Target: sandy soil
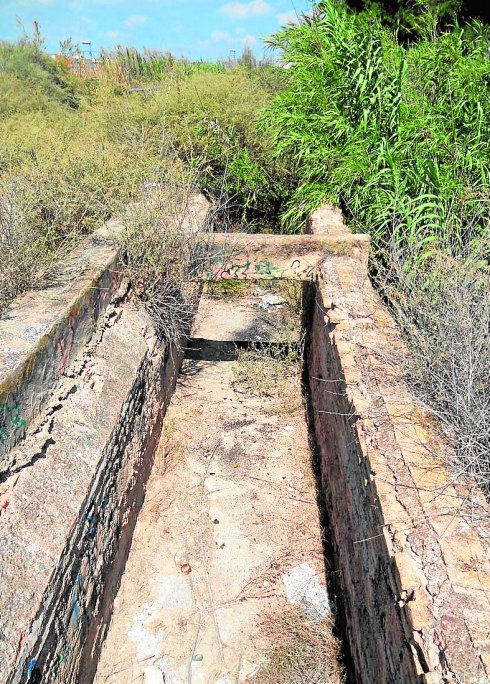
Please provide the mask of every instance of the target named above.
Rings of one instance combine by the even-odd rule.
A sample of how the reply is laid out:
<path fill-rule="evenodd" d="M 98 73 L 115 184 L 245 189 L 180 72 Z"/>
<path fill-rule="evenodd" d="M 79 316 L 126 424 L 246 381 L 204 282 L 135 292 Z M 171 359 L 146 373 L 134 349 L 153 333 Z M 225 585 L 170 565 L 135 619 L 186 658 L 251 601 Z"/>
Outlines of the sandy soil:
<path fill-rule="evenodd" d="M 243 330 L 259 330 L 262 336 L 269 326 L 259 319 L 283 315 L 272 307 L 265 312 L 248 297 L 235 301 L 219 301 L 203 297 L 193 336 L 200 340 L 199 350 L 184 362 L 178 386 L 165 420 L 164 434 L 148 486 L 145 502 L 138 520 L 129 557 L 95 681 L 99 684 L 159 681 L 169 684 L 233 684 L 252 680 L 274 646 L 274 632 L 263 627 L 299 601 L 306 611 L 328 614 L 320 531 L 299 380 L 288 387 L 289 396 L 258 397 L 235 384 L 236 356 L 219 353 L 219 346 L 205 340 L 243 339 Z"/>

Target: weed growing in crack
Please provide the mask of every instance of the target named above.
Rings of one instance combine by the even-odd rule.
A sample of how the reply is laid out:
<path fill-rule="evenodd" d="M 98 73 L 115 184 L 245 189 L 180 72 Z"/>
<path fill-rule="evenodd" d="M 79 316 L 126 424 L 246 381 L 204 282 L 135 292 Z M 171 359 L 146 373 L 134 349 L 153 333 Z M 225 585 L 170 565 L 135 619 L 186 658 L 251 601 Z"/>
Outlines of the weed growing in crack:
<path fill-rule="evenodd" d="M 333 633 L 333 625 L 329 618 L 318 621 L 312 620 L 301 609 L 297 608 L 263 622 L 263 628 L 272 638 L 276 645 L 270 653 L 267 661 L 253 678 L 248 680 L 247 684 L 324 684 L 328 682 L 332 684 L 340 684 L 346 680 L 342 667 L 340 646 Z"/>

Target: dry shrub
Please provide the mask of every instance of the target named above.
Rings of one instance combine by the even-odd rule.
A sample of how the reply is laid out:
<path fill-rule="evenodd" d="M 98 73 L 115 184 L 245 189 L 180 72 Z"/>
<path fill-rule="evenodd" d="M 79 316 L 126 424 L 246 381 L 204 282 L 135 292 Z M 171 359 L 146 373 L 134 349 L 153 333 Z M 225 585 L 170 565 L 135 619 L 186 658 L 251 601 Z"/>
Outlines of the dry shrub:
<path fill-rule="evenodd" d="M 447 453 L 455 469 L 455 478 L 469 474 L 477 479 L 486 491 L 490 491 L 490 336 L 490 275 L 483 261 L 473 259 L 463 262 L 444 256 L 436 256 L 421 269 L 415 271 L 404 268 L 404 260 L 394 252 L 391 260 L 389 278 L 393 285 L 383 287 L 397 320 L 403 329 L 411 354 L 404 362 L 408 382 L 427 409 L 433 413 L 450 437 L 455 449 Z"/>
<path fill-rule="evenodd" d="M 55 271 L 58 261 L 66 250 L 67 240 L 55 246 L 46 240 L 46 236 L 40 233 L 29 221 L 29 208 L 26 202 L 26 197 L 21 184 L 11 181 L 0 186 L 0 315 L 15 297 L 28 289 L 42 286 L 48 283 Z"/>
<path fill-rule="evenodd" d="M 284 614 L 263 620 L 263 631 L 268 634 L 275 645 L 269 655 L 267 661 L 247 684 L 339 684 L 345 681 L 341 660 L 340 644 L 333 634 L 333 626 L 329 617 L 319 621 L 312 620 L 299 608 L 293 608 Z"/>
<path fill-rule="evenodd" d="M 123 250 L 126 274 L 136 296 L 150 316 L 160 337 L 170 343 L 178 346 L 190 329 L 200 294 L 201 286 L 192 281 L 191 275 L 194 270 L 201 251 L 197 228 L 188 224 L 188 213 L 195 194 L 192 180 L 183 176 L 178 180 L 168 181 L 146 194 L 142 201 L 128 208 L 123 218 L 124 230 L 119 239 Z"/>

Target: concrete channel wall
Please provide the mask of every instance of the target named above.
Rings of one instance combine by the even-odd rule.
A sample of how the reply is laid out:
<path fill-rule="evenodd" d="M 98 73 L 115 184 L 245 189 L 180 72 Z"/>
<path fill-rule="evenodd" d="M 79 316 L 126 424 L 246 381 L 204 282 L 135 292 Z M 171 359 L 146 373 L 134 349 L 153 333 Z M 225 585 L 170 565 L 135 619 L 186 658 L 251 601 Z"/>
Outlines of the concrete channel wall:
<path fill-rule="evenodd" d="M 132 300 L 131 294 L 121 282 L 119 253 L 113 239 L 121 225 L 111 221 L 76 250 L 62 267 L 59 284 L 49 289 L 25 295 L 14 302 L 0 322 L 0 356 L 2 403 L 6 406 L 2 427 L 8 434 L 4 447 L 0 485 L 0 683 L 80 684 L 91 681 L 132 536 L 162 426 L 163 417 L 177 378 L 183 354 L 159 342 L 151 323 Z M 189 209 L 194 222 L 203 223 L 209 207 L 201 196 Z"/>
<path fill-rule="evenodd" d="M 369 238 L 349 234 L 337 213 L 325 208 L 312 217 L 312 237 L 243 237 L 243 250 L 234 236 L 232 265 L 220 263 L 220 254 L 228 253 L 229 236 L 217 236 L 211 252 L 210 276 L 260 278 L 292 277 L 311 281 L 314 291 L 308 363 L 316 440 L 322 463 L 322 490 L 328 515 L 333 554 L 327 561 L 333 566 L 356 681 L 363 684 L 457 682 L 486 684 L 490 667 L 490 567 L 487 531 L 479 520 L 488 519 L 487 505 L 463 484 L 454 484 L 439 457 L 448 449 L 428 418 L 412 400 L 393 358 L 393 351 L 404 352 L 399 333 L 371 287 L 367 273 Z M 158 341 L 152 326 L 121 282 L 118 253 L 109 235 L 119 227 L 111 222 L 86 242 L 65 265 L 55 287 L 20 298 L 0 321 L 0 391 L 3 408 L 3 445 L 0 482 L 0 684 L 88 684 L 92 678 L 160 434 L 164 414 L 179 372 L 181 354 Z"/>
<path fill-rule="evenodd" d="M 400 373 L 400 356 L 407 353 L 396 325 L 371 287 L 367 271 L 367 253 L 360 257 L 354 253 L 327 257 L 315 288 L 308 365 L 315 435 L 321 460 L 322 490 L 329 521 L 332 549 L 332 564 L 342 608 L 345 629 L 357 682 L 373 684 L 442 683 L 487 684 L 490 680 L 490 615 L 489 508 L 481 496 L 462 482 L 455 483 L 445 465 L 450 447 L 444 442 L 432 418 L 415 403 Z M 347 232 L 339 214 L 325 207 L 314 214 L 310 225 L 313 233 L 340 237 Z"/>

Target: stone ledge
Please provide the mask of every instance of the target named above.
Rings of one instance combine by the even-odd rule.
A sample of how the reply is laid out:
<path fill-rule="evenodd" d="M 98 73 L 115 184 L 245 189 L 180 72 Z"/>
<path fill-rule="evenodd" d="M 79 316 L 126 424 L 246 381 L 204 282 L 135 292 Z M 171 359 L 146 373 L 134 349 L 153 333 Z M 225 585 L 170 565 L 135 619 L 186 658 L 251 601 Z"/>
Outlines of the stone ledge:
<path fill-rule="evenodd" d="M 56 384 L 69 367 L 72 361 L 93 336 L 120 284 L 121 277 L 118 265 L 118 250 L 114 245 L 113 237 L 121 230 L 121 224 L 115 220 L 107 222 L 104 226 L 82 242 L 61 265 L 56 283 L 40 291 L 29 292 L 15 300 L 0 320 L 0 406 L 8 406 L 9 410 L 0 410 L 2 437 L 0 444 L 0 478 L 26 464 L 21 454 L 14 455 L 11 450 L 26 435 L 26 428 L 45 406 Z M 17 424 L 11 420 L 17 415 Z"/>
<path fill-rule="evenodd" d="M 275 235 L 232 233 L 213 233 L 211 237 L 205 236 L 202 241 L 202 252 L 196 277 L 203 280 L 250 279 L 258 280 L 285 279 L 305 281 L 312 281 L 316 279 L 320 267 L 326 255 L 354 255 L 359 261 L 367 266 L 370 238 L 366 235 L 354 235 L 346 231 L 342 233 L 313 235 Z M 329 222 L 329 227 L 336 225 Z"/>
<path fill-rule="evenodd" d="M 41 458 L 20 473 L 6 509 L 0 521 L 0 683 L 16 684 L 29 681 L 29 668 L 35 669 L 44 682 L 79 683 L 82 663 L 91 660 L 106 626 L 109 602 L 103 597 L 114 591 L 131 537 L 162 423 L 163 415 L 172 392 L 181 359 L 180 355 L 167 352 L 146 328 L 145 320 L 129 305 L 123 305 L 115 323 L 107 329 L 86 365 L 73 380 L 67 380 L 57 398 L 59 405 L 50 429 L 50 442 Z"/>

